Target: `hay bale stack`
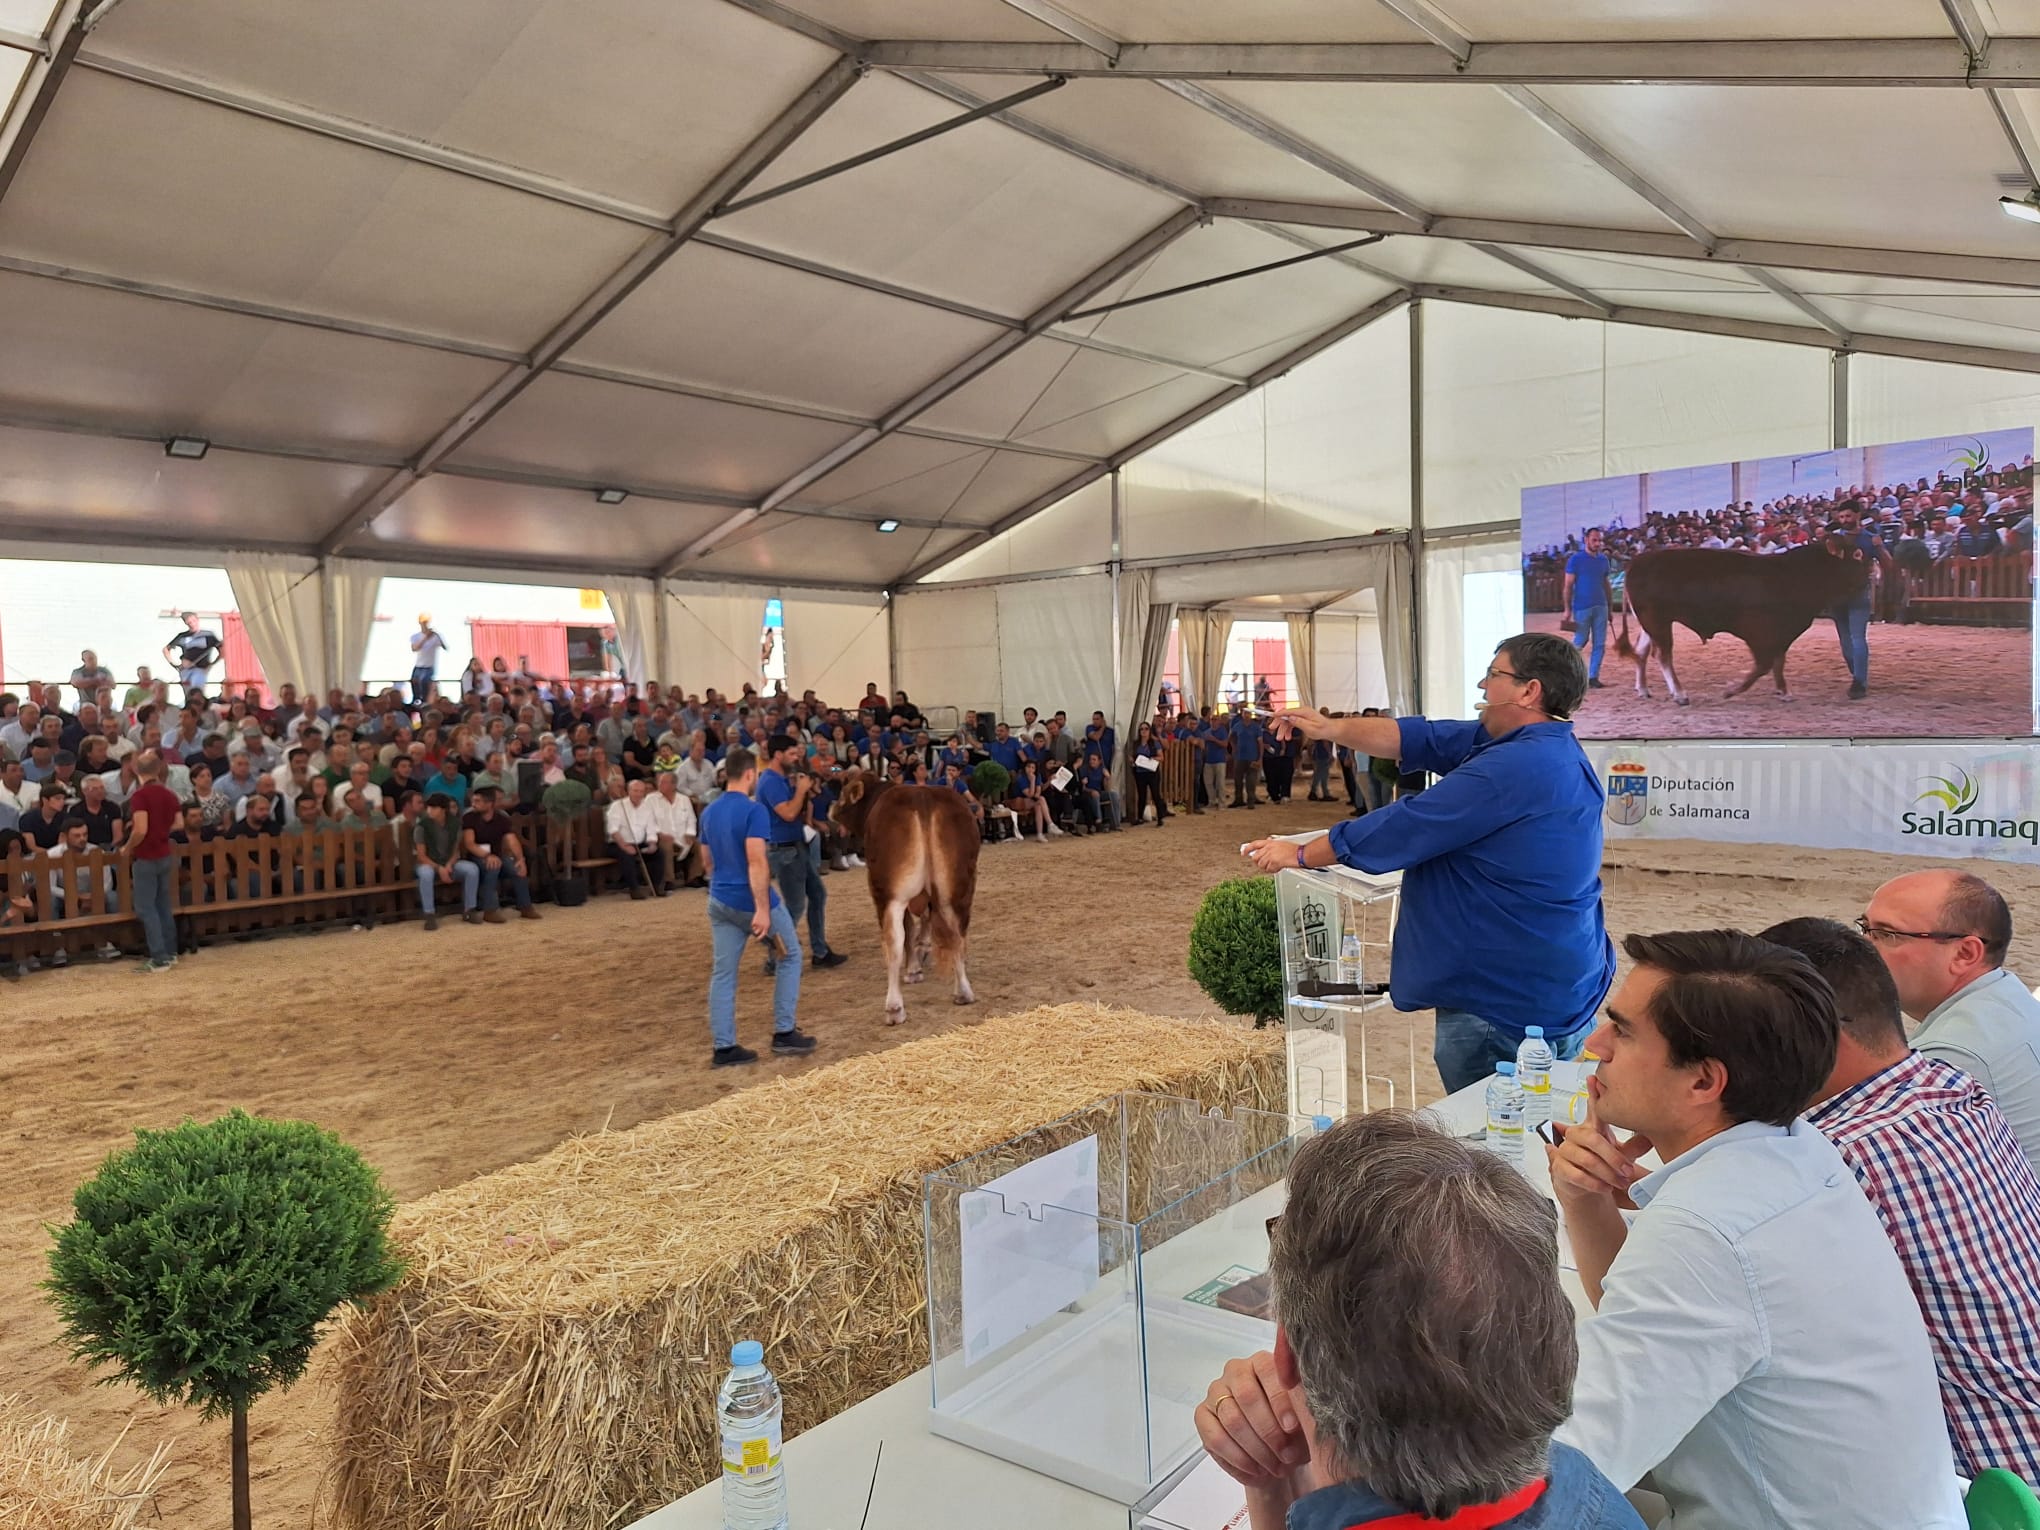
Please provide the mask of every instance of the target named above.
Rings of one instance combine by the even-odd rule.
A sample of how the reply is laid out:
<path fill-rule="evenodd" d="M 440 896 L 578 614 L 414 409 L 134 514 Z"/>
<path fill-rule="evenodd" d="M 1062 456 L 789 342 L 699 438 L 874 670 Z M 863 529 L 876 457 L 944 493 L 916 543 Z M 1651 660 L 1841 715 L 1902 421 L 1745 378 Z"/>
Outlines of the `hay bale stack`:
<path fill-rule="evenodd" d="M 0 1396 L 0 1525 L 10 1530 L 131 1530 L 149 1507 L 167 1462 L 167 1448 L 159 1445 L 149 1460 L 120 1474 L 110 1470 L 112 1450 L 95 1462 L 72 1457 L 65 1443 L 68 1425 L 35 1409 L 19 1396 Z"/>
<path fill-rule="evenodd" d="M 400 1286 L 345 1322 L 336 1346 L 341 1399 L 332 1490 L 341 1522 L 367 1530 L 546 1530 L 625 1523 L 713 1478 L 719 1470 L 713 1399 L 734 1339 L 758 1338 L 786 1393 L 789 1438 L 925 1365 L 922 1175 L 1122 1090 L 1156 1090 L 1216 1105 L 1280 1109 L 1285 1096 L 1281 1035 L 1079 1004 L 1037 1009 L 740 1091 L 710 1107 L 570 1142 L 545 1156 L 400 1207 L 394 1232 L 411 1266 Z"/>

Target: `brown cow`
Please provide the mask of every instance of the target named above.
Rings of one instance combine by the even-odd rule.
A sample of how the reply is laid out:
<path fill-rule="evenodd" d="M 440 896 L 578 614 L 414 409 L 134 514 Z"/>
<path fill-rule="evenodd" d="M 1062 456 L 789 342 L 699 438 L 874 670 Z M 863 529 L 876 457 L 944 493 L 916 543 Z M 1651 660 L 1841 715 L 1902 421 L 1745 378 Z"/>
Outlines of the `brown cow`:
<path fill-rule="evenodd" d="M 951 954 L 955 980 L 953 1002 L 962 1006 L 976 1001 L 967 976 L 965 958 L 980 843 L 979 830 L 960 794 L 944 788 L 896 785 L 859 770 L 847 774 L 830 818 L 860 839 L 887 960 L 886 1019 L 893 1025 L 906 1019 L 900 982 L 920 983 L 934 947 Z"/>
<path fill-rule="evenodd" d="M 1788 650 L 1819 616 L 1858 597 L 1869 578 L 1869 564 L 1843 551 L 1838 539 L 1774 555 L 1755 555 L 1730 550 L 1665 548 L 1643 552 L 1628 565 L 1623 591 L 1621 628 L 1613 645 L 1617 655 L 1635 660 L 1637 693 L 1648 698 L 1646 660 L 1654 648 L 1668 689 L 1679 706 L 1691 704 L 1677 680 L 1673 664 L 1673 626 L 1682 623 L 1705 641 L 1725 631 L 1744 640 L 1754 660 L 1749 674 L 1723 693 L 1730 698 L 1747 690 L 1768 669 L 1781 699 L 1791 700 L 1784 672 Z M 1628 616 L 1633 607 L 1641 630 L 1640 641 L 1631 646 Z"/>

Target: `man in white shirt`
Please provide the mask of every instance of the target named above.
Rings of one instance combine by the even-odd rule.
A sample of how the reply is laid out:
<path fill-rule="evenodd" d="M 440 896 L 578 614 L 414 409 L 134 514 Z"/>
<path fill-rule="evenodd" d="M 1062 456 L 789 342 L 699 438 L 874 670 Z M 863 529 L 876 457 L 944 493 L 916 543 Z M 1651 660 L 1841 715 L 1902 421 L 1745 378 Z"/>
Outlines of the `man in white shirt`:
<path fill-rule="evenodd" d="M 419 630 L 411 636 L 410 646 L 414 656 L 414 666 L 411 676 L 412 701 L 421 707 L 426 703 L 433 689 L 438 659 L 445 647 L 445 639 L 432 628 L 430 613 L 421 613 L 419 617 Z"/>
<path fill-rule="evenodd" d="M 2034 1169 L 2040 1175 L 2040 1003 L 2021 980 L 2003 966 L 2012 933 L 2011 915 L 2003 897 L 1982 878 L 1950 868 L 1908 873 L 1887 882 L 1874 893 L 1859 926 L 1880 952 L 1896 983 L 1903 1012 L 1919 1024 L 1911 1039 L 1914 1050 L 1948 1063 L 1973 1077 L 1992 1097 Z"/>
<path fill-rule="evenodd" d="M 698 817 L 716 793 L 716 765 L 708 759 L 705 739 L 698 731 L 691 741 L 686 759 L 682 761 L 676 773 L 677 789 L 690 800 Z"/>
<path fill-rule="evenodd" d="M 647 784 L 642 778 L 630 781 L 625 795 L 610 802 L 605 813 L 605 826 L 611 848 L 633 900 L 643 900 L 655 889 L 659 896 L 665 896 L 664 886 L 649 887 L 657 880 L 650 872 L 650 859 L 659 853 L 661 832 L 661 814 L 647 799 Z"/>
<path fill-rule="evenodd" d="M 0 743 L 16 760 L 25 757 L 30 739 L 38 733 L 41 714 L 41 707 L 33 702 L 22 702 L 14 719 L 0 725 Z"/>
<path fill-rule="evenodd" d="M 694 851 L 698 837 L 696 812 L 690 798 L 678 790 L 676 774 L 662 771 L 657 778 L 656 791 L 648 800 L 656 815 L 660 837 L 661 880 L 662 886 L 671 887 L 676 881 L 685 886 L 706 885 L 699 872 L 699 858 Z"/>
<path fill-rule="evenodd" d="M 39 787 L 29 784 L 26 780 L 22 762 L 19 758 L 9 758 L 0 768 L 0 804 L 12 809 L 20 817 L 26 817 L 39 800 Z"/>
<path fill-rule="evenodd" d="M 1624 948 L 1634 965 L 1586 1047 L 1603 1060 L 1589 1085 L 1591 1112 L 1550 1154 L 1553 1185 L 1594 1315 L 1582 1322 L 1573 1416 L 1558 1432 L 1625 1491 L 1649 1473 L 1681 1530 L 1962 1530 L 1965 1524 L 1929 1341 L 1919 1307 L 1883 1228 L 1837 1149 L 1798 1114 L 1831 1074 L 1839 1031 L 1832 993 L 1802 956 L 1735 931 L 1628 936 Z M 1647 1173 L 1636 1160 L 1655 1149 L 1665 1167 Z"/>

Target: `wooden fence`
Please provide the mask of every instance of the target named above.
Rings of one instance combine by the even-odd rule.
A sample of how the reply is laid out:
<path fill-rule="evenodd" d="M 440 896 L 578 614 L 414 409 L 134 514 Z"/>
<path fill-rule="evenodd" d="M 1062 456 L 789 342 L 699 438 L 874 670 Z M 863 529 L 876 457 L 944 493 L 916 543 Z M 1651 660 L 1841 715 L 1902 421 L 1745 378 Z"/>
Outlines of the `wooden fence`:
<path fill-rule="evenodd" d="M 181 949 L 226 937 L 287 928 L 374 921 L 416 912 L 415 850 L 386 828 L 320 831 L 172 846 L 176 869 L 173 899 Z M 134 912 L 132 858 L 128 852 L 99 850 L 43 855 L 24 843 L 17 843 L 0 863 L 5 898 L 28 897 L 36 913 L 0 929 L 0 962 L 106 945 L 140 950 L 143 933 Z M 595 810 L 561 823 L 541 814 L 512 815 L 523 842 L 534 893 L 542 893 L 556 876 L 577 872 L 599 882 L 610 865 L 602 812 Z"/>
<path fill-rule="evenodd" d="M 1985 626 L 2026 627 L 2032 625 L 2033 557 L 2027 552 L 2000 552 L 1974 559 L 1951 556 L 1929 570 L 1904 576 L 1904 616 L 1907 621 Z"/>

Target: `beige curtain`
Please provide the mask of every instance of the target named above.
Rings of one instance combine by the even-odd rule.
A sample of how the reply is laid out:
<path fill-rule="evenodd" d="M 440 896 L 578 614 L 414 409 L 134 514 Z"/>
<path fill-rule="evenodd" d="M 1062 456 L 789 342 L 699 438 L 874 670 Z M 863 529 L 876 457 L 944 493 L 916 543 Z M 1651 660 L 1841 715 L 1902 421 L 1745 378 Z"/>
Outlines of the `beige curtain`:
<path fill-rule="evenodd" d="M 1223 668 L 1227 646 L 1235 618 L 1227 612 L 1212 609 L 1204 614 L 1204 650 L 1197 680 L 1199 705 L 1219 706 L 1222 699 Z"/>
<path fill-rule="evenodd" d="M 1315 707 L 1317 694 L 1316 675 L 1316 640 L 1317 634 L 1315 613 L 1289 613 L 1287 620 L 1290 654 L 1298 688 L 1297 704 Z"/>
<path fill-rule="evenodd" d="M 602 590 L 615 623 L 624 674 L 629 681 L 640 683 L 661 678 L 654 670 L 665 658 L 658 651 L 659 596 L 654 581 L 617 578 L 608 582 Z"/>
<path fill-rule="evenodd" d="M 1397 716 L 1408 715 L 1417 709 L 1419 698 L 1414 695 L 1415 637 L 1412 622 L 1412 560 L 1409 545 L 1400 542 L 1382 549 L 1369 582 L 1375 592 L 1384 676 L 1391 710 Z M 1435 686 L 1438 679 L 1430 677 L 1428 683 Z"/>
<path fill-rule="evenodd" d="M 271 691 L 289 681 L 306 694 L 320 697 L 328 687 L 324 625 L 324 585 L 318 563 L 305 557 L 250 552 L 229 554 L 223 561 L 241 620 Z"/>
<path fill-rule="evenodd" d="M 360 690 L 367 646 L 372 632 L 382 576 L 380 565 L 353 559 L 329 558 L 323 564 L 328 607 L 333 628 L 333 655 L 330 678 L 333 684 L 351 693 Z"/>

